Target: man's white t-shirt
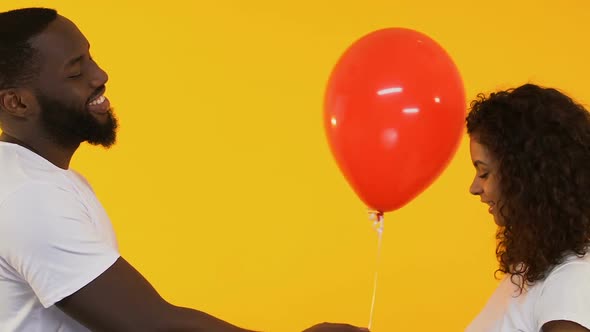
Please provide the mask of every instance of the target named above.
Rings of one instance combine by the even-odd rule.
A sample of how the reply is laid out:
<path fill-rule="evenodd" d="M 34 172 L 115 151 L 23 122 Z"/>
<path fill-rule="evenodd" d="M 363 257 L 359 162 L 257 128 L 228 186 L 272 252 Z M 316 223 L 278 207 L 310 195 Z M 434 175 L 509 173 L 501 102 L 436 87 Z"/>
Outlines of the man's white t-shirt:
<path fill-rule="evenodd" d="M 59 168 L 40 156 L 25 148 L 15 144 L 0 142 L 0 331 L 49 332 L 76 332 L 89 331 L 58 309 L 54 304 L 82 288 L 109 268 L 120 256 L 110 220 L 87 181 L 76 172 Z"/>
<path fill-rule="evenodd" d="M 544 324 L 551 321 L 560 320 L 572 321 L 590 330 L 590 254 L 580 258 L 574 255 L 570 256 L 561 264 L 552 269 L 546 278 L 529 287 L 519 295 L 519 290 L 511 281 L 509 276 L 505 277 L 501 282 L 482 311 L 467 328 L 465 332 L 541 332 Z"/>

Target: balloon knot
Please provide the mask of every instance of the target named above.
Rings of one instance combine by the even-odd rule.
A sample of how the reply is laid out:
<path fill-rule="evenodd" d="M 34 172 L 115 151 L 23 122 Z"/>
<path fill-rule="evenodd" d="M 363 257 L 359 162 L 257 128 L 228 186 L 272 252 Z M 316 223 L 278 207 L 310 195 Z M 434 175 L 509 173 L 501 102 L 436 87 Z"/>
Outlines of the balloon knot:
<path fill-rule="evenodd" d="M 383 231 L 383 227 L 384 213 L 379 211 L 369 211 L 369 219 L 373 222 L 373 226 L 380 235 Z"/>

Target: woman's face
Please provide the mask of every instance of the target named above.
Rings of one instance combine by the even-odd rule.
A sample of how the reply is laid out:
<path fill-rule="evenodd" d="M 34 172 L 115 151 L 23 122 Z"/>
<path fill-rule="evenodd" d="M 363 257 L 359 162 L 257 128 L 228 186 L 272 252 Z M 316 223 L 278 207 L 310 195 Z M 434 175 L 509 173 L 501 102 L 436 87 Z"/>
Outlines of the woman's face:
<path fill-rule="evenodd" d="M 470 140 L 470 152 L 473 165 L 475 166 L 476 172 L 474 179 L 470 187 L 470 193 L 474 195 L 480 196 L 482 202 L 488 206 L 489 213 L 493 215 L 495 223 L 499 226 L 504 226 L 499 210 L 500 210 L 500 200 L 499 193 L 497 161 L 492 156 L 488 149 L 483 145 L 479 143 L 476 139 L 472 138 Z"/>

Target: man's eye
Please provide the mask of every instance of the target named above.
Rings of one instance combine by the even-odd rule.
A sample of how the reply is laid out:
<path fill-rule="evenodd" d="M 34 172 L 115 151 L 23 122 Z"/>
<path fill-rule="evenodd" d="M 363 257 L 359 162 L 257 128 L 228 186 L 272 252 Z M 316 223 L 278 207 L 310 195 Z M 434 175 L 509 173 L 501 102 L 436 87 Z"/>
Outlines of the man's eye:
<path fill-rule="evenodd" d="M 68 78 L 77 78 L 82 76 L 82 73 L 74 73 L 76 74 L 69 75 Z"/>
<path fill-rule="evenodd" d="M 486 179 L 488 177 L 489 173 L 484 173 L 484 174 L 477 176 L 482 179 Z"/>

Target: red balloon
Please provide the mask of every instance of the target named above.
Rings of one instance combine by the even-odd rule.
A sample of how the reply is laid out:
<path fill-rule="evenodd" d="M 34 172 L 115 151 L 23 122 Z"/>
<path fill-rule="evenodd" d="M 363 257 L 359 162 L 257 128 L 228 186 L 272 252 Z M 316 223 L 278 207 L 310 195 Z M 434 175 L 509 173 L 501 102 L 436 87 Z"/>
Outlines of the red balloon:
<path fill-rule="evenodd" d="M 369 208 L 382 212 L 394 211 L 405 205 L 429 186 L 447 166 L 455 153 L 462 137 L 466 106 L 464 87 L 458 69 L 444 49 L 428 36 L 413 30 L 401 28 L 389 28 L 373 32 L 363 37 L 351 45 L 338 61 L 329 79 L 325 96 L 324 113 L 324 125 L 331 151 L 342 172 L 356 193 Z"/>

